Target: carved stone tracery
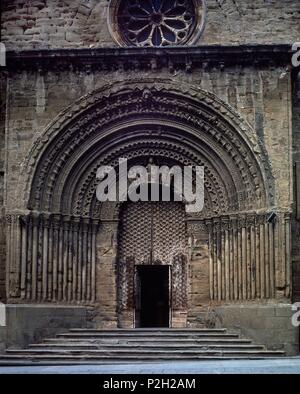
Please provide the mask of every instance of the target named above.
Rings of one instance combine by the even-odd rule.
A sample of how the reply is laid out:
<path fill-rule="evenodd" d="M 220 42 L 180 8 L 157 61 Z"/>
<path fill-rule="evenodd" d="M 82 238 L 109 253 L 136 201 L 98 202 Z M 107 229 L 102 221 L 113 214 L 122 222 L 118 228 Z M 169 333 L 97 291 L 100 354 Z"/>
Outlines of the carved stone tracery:
<path fill-rule="evenodd" d="M 112 0 L 109 7 L 109 13 L 108 24 L 112 36 L 119 45 L 126 46 L 136 46 L 157 47 L 171 45 L 176 45 L 193 44 L 198 40 L 202 33 L 204 28 L 206 13 L 206 7 L 205 0 L 144 0 L 142 1 Z"/>

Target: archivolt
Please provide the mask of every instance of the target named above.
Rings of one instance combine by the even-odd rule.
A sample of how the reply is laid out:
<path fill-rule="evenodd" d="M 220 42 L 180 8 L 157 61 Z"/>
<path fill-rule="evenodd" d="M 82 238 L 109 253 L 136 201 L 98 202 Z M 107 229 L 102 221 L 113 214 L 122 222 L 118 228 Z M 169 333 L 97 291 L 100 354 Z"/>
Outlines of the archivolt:
<path fill-rule="evenodd" d="M 26 188 L 23 195 L 30 209 L 49 212 L 59 212 L 84 216 L 94 215 L 95 174 L 99 164 L 116 164 L 119 157 L 126 157 L 133 161 L 143 160 L 151 155 L 183 165 L 190 164 L 204 165 L 206 170 L 206 191 L 210 197 L 215 215 L 227 211 L 247 210 L 263 208 L 273 204 L 273 180 L 267 155 L 251 128 L 233 109 L 213 95 L 198 88 L 179 85 L 169 81 L 148 80 L 140 82 L 130 81 L 107 86 L 81 99 L 57 118 L 36 141 L 26 161 L 24 170 L 27 177 Z M 26 194 L 26 190 L 30 190 L 30 195 Z"/>

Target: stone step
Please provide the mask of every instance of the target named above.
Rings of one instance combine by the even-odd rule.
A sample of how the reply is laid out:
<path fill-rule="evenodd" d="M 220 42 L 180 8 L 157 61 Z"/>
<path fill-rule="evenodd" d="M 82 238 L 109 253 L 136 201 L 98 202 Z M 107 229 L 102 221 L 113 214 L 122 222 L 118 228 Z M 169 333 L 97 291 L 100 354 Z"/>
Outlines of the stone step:
<path fill-rule="evenodd" d="M 160 338 L 122 338 L 124 339 L 105 338 L 101 339 L 101 338 L 96 339 L 92 337 L 93 338 L 49 338 L 44 340 L 42 344 L 65 344 L 63 343 L 72 344 L 95 344 L 99 345 L 106 344 L 112 345 L 110 344 L 148 344 L 152 345 L 175 344 L 185 344 L 188 346 L 191 344 L 223 344 L 250 344 L 253 342 L 249 339 L 235 338 L 203 338 L 199 339 L 191 338 L 181 338 L 177 339 L 171 338 L 164 338 L 163 340 Z"/>
<path fill-rule="evenodd" d="M 181 333 L 186 334 L 217 333 L 225 333 L 228 331 L 223 328 L 214 329 L 200 328 L 195 329 L 191 328 L 179 328 L 181 329 L 173 328 L 148 328 L 126 329 L 92 329 L 84 328 L 82 329 L 70 329 L 69 332 L 72 333 L 98 333 L 103 334 L 107 333 L 112 334 L 123 334 L 134 333 L 138 334 L 143 333 L 160 334 L 162 333 L 175 334 Z"/>
<path fill-rule="evenodd" d="M 256 345 L 224 344 L 213 345 L 201 344 L 203 345 L 195 344 L 191 344 L 187 346 L 186 344 L 164 344 L 160 345 L 154 344 L 113 344 L 115 345 L 107 344 L 52 344 L 33 344 L 28 347 L 27 350 L 33 350 L 37 349 L 42 350 L 52 349 L 59 350 L 77 349 L 84 350 L 95 349 L 93 350 L 102 349 L 109 350 L 122 349 L 137 349 L 147 351 L 148 349 L 159 350 L 167 350 L 172 349 L 179 350 L 183 349 L 186 350 L 207 349 L 209 346 L 209 349 L 240 350 L 265 350 L 264 346 L 260 345 Z M 15 350 L 14 348 L 9 350 Z"/>
<path fill-rule="evenodd" d="M 42 343 L 32 344 L 26 349 L 8 349 L 5 354 L 0 360 L 1 365 L 23 365 L 27 363 L 48 365 L 58 363 L 65 365 L 88 363 L 128 363 L 179 360 L 183 361 L 202 360 L 247 359 L 261 359 L 270 357 L 277 358 L 284 356 L 284 351 L 268 351 L 264 346 L 252 344 L 252 340 L 241 338 L 236 334 L 230 334 L 224 329 L 180 329 L 176 330 L 166 329 L 152 330 L 148 329 L 132 330 L 73 329 L 66 333 L 59 334 L 54 338 L 45 339 Z"/>
<path fill-rule="evenodd" d="M 6 353 L 7 355 L 22 356 L 20 355 L 37 356 L 43 356 L 52 355 L 56 356 L 67 355 L 79 355 L 84 357 L 89 356 L 125 356 L 139 356 L 146 357 L 152 355 L 159 357 L 162 356 L 185 356 L 206 355 L 225 355 L 230 356 L 239 355 L 239 356 L 243 355 L 280 356 L 285 352 L 278 351 L 256 350 L 223 350 L 213 349 L 206 350 L 173 350 L 163 351 L 152 349 L 143 350 L 135 349 L 128 349 L 124 350 L 120 349 L 110 350 L 99 349 L 95 350 L 82 350 L 70 349 L 68 350 L 46 349 L 41 350 L 27 349 L 20 350 L 8 349 Z"/>
<path fill-rule="evenodd" d="M 84 358 L 80 357 L 78 358 L 70 357 L 70 358 L 62 356 L 62 357 L 51 358 L 27 357 L 21 356 L 18 358 L 11 356 L 2 357 L 4 358 L 0 358 L 0 366 L 10 367 L 31 366 L 43 366 L 47 367 L 52 366 L 93 365 L 113 365 L 136 364 L 166 363 L 173 362 L 187 362 L 204 361 L 208 362 L 219 361 L 242 360 L 262 360 L 268 357 L 256 356 L 236 356 L 232 357 L 228 356 L 201 356 L 194 358 L 179 358 L 171 357 L 157 359 L 156 357 L 151 356 L 147 358 L 131 358 L 121 357 L 113 359 L 109 357 L 99 359 L 98 357 L 88 358 L 90 357 Z"/>
<path fill-rule="evenodd" d="M 78 361 L 80 362 L 90 360 L 91 362 L 98 361 L 104 361 L 106 360 L 112 362 L 118 361 L 123 362 L 139 362 L 173 360 L 187 361 L 196 360 L 209 360 L 218 359 L 222 360 L 227 359 L 253 359 L 276 358 L 280 358 L 284 356 L 284 352 L 266 351 L 247 351 L 239 352 L 229 351 L 231 352 L 205 351 L 207 352 L 182 353 L 176 352 L 160 353 L 154 352 L 152 355 L 150 352 L 137 354 L 135 352 L 131 354 L 117 353 L 114 354 L 110 353 L 100 352 L 92 354 L 88 353 L 80 354 L 61 353 L 37 354 L 7 354 L 1 357 L 0 363 L 3 365 L 8 361 L 19 361 L 23 362 L 30 361 L 42 361 L 46 362 L 51 361 L 64 361 L 64 363 Z"/>
<path fill-rule="evenodd" d="M 108 332 L 104 333 L 100 332 L 92 333 L 94 332 L 83 332 L 77 333 L 73 332 L 57 334 L 56 338 L 116 338 L 137 338 L 141 337 L 149 339 L 154 338 L 201 338 L 238 338 L 238 334 L 216 333 L 211 333 L 207 332 L 197 333 L 194 332 L 190 333 L 176 333 L 171 331 L 169 332 L 150 332 L 146 333 L 134 332 L 126 332 L 122 333 L 114 332 Z"/>

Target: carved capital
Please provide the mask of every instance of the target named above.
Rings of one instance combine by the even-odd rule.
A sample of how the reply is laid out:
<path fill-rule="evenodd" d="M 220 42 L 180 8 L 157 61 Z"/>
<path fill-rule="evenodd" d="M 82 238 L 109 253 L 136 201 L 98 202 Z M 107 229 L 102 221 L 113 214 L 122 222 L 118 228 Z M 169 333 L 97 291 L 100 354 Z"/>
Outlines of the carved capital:
<path fill-rule="evenodd" d="M 45 214 L 42 214 L 41 218 L 41 222 L 42 226 L 46 228 L 50 228 L 51 226 L 51 219 L 50 215 L 43 213 Z"/>
<path fill-rule="evenodd" d="M 64 231 L 69 231 L 71 228 L 72 223 L 71 222 L 71 217 L 69 216 L 64 216 L 62 220 L 63 226 Z"/>
<path fill-rule="evenodd" d="M 206 233 L 208 230 L 208 228 L 204 220 L 202 221 L 198 221 L 192 222 L 188 221 L 187 224 L 187 231 L 189 235 L 193 235 Z"/>
<path fill-rule="evenodd" d="M 73 217 L 72 220 L 72 226 L 74 231 L 79 231 L 79 230 L 81 226 L 81 218 L 79 217 Z"/>
<path fill-rule="evenodd" d="M 27 226 L 29 222 L 30 218 L 29 220 L 29 215 L 21 215 L 19 218 L 20 224 L 23 226 Z"/>
<path fill-rule="evenodd" d="M 247 226 L 252 227 L 254 227 L 256 223 L 256 215 L 254 214 L 249 214 L 251 215 L 247 215 Z"/>
<path fill-rule="evenodd" d="M 215 218 L 214 220 L 213 218 L 213 229 L 214 233 L 216 233 L 220 232 L 221 228 L 221 220 L 219 218 Z"/>
<path fill-rule="evenodd" d="M 91 222 L 92 227 L 92 231 L 95 233 L 97 233 L 98 230 L 100 226 L 100 220 L 96 219 L 92 219 Z"/>
<path fill-rule="evenodd" d="M 52 226 L 53 224 L 53 229 L 56 231 L 60 229 L 62 222 L 62 218 L 60 214 L 54 214 L 51 216 Z"/>
<path fill-rule="evenodd" d="M 238 224 L 239 228 L 245 228 L 247 223 L 246 220 L 246 215 L 239 215 L 238 220 Z"/>
<path fill-rule="evenodd" d="M 267 221 L 266 219 L 266 215 L 262 214 L 264 215 L 258 215 L 256 219 L 257 224 L 260 225 L 264 225 Z"/>
<path fill-rule="evenodd" d="M 13 215 L 10 214 L 6 214 L 5 217 L 6 224 L 9 226 L 11 226 L 13 222 Z"/>
<path fill-rule="evenodd" d="M 228 230 L 229 226 L 229 218 L 225 216 L 224 216 L 220 218 L 221 222 L 221 228 L 223 231 Z"/>
<path fill-rule="evenodd" d="M 34 213 L 36 212 L 30 214 L 32 222 L 32 225 L 38 227 L 41 223 L 41 215 L 38 213 Z"/>
<path fill-rule="evenodd" d="M 106 232 L 116 232 L 118 229 L 119 222 L 117 221 L 102 221 L 100 224 L 100 230 Z"/>
<path fill-rule="evenodd" d="M 237 230 L 238 226 L 238 218 L 235 216 L 231 216 L 230 219 L 229 226 L 230 230 Z"/>
<path fill-rule="evenodd" d="M 90 228 L 90 219 L 88 218 L 82 218 L 82 229 L 83 233 L 88 233 Z"/>

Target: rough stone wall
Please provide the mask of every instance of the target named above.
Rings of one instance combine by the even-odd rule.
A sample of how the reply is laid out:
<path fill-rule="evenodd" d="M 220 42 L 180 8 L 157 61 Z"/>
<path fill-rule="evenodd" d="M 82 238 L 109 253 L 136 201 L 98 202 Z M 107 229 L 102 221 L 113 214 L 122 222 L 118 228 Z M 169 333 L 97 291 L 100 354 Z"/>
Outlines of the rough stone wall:
<path fill-rule="evenodd" d="M 104 47 L 116 45 L 110 35 L 107 25 L 107 19 L 108 1 L 104 0 L 3 0 L 2 29 L 2 39 L 7 45 L 8 49 L 54 48 Z M 299 16 L 300 8 L 300 2 L 293 0 L 248 0 L 207 0 L 208 10 L 207 25 L 203 37 L 198 44 L 223 44 L 272 43 L 291 43 L 299 40 L 300 32 Z"/>
<path fill-rule="evenodd" d="M 0 327 L 0 354 L 4 353 L 4 352 L 6 348 L 6 327 Z"/>
<path fill-rule="evenodd" d="M 36 305 L 27 305 L 25 304 L 20 306 L 12 305 L 7 305 L 7 329 L 6 346 L 26 347 L 28 344 L 40 341 L 44 338 L 54 336 L 59 333 L 65 332 L 71 328 L 86 328 L 87 316 L 87 311 L 85 307 L 78 306 L 74 307 Z"/>
<path fill-rule="evenodd" d="M 104 231 L 99 233 L 97 241 L 97 272 L 96 276 L 97 280 L 96 284 L 97 292 L 97 297 L 99 300 L 99 305 L 92 322 L 96 327 L 109 328 L 116 328 L 118 323 L 116 314 L 117 308 L 117 301 L 116 297 L 117 291 L 116 275 L 117 271 L 116 267 L 117 265 L 117 240 L 118 224 L 114 224 L 116 225 L 111 227 L 114 229 L 113 235 L 110 231 Z M 99 263 L 101 258 L 101 264 Z"/>
<path fill-rule="evenodd" d="M 293 144 L 294 162 L 300 162 L 300 71 L 297 76 L 295 76 L 293 84 Z"/>
<path fill-rule="evenodd" d="M 189 299 L 188 303 L 189 307 L 188 312 L 188 325 L 191 326 L 205 325 L 205 322 L 201 318 L 203 314 L 203 306 L 208 304 L 210 299 L 209 272 L 209 260 L 208 239 L 208 235 L 204 234 L 197 234 L 197 243 L 193 246 L 188 270 L 189 274 L 188 283 Z"/>
<path fill-rule="evenodd" d="M 5 234 L 4 211 L 4 180 L 5 158 L 5 123 L 6 101 L 6 78 L 0 70 L 0 301 L 5 301 L 5 255 L 6 257 L 5 248 Z"/>
<path fill-rule="evenodd" d="M 292 316 L 295 312 L 292 311 L 290 304 L 281 304 L 277 305 L 243 305 L 221 306 L 215 308 L 211 314 L 215 321 L 215 327 L 225 327 L 239 333 L 245 337 L 252 338 L 254 343 L 264 345 L 270 350 L 284 350 L 288 356 L 293 356 L 299 354 L 299 328 L 292 325 Z"/>
<path fill-rule="evenodd" d="M 293 300 L 300 302 L 300 230 L 300 195 L 298 195 L 297 190 L 298 188 L 300 191 L 300 72 L 298 76 L 295 80 L 293 87 L 293 144 L 294 166 L 294 186 L 295 184 L 294 193 L 295 202 L 294 209 L 294 219 L 292 222 L 292 232 L 293 240 L 292 249 L 293 271 Z M 297 164 L 298 170 L 296 173 L 296 162 Z"/>

